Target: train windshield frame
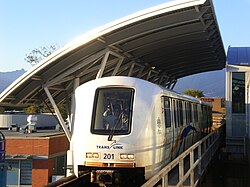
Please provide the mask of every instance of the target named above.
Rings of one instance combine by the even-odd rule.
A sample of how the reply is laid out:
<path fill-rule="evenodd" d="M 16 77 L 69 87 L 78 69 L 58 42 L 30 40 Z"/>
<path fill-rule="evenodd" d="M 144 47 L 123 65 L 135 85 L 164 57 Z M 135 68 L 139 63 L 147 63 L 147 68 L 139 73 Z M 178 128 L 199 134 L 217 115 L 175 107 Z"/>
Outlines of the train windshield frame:
<path fill-rule="evenodd" d="M 91 129 L 91 133 L 95 134 L 106 135 L 125 135 L 131 133 L 132 115 L 133 108 L 134 92 L 134 88 L 110 87 L 106 87 L 104 88 L 97 88 L 95 95 L 93 111 Z"/>

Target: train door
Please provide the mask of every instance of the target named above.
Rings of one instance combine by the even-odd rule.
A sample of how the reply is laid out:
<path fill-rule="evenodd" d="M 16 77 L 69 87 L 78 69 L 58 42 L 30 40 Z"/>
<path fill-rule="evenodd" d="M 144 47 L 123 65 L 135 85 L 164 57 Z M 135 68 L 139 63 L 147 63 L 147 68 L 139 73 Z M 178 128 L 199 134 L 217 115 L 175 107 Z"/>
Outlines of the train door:
<path fill-rule="evenodd" d="M 174 128 L 172 116 L 171 109 L 171 103 L 172 101 L 170 97 L 163 96 L 162 99 L 162 118 L 163 124 L 165 124 L 165 147 L 166 159 L 169 158 L 171 158 L 171 153 L 173 145 L 174 137 Z"/>
<path fill-rule="evenodd" d="M 179 123 L 179 115 L 178 104 L 178 100 L 173 98 L 171 100 L 172 121 L 172 135 L 173 133 L 172 142 L 172 148 L 171 153 L 172 159 L 179 155 L 179 151 L 180 141 L 181 131 Z"/>
<path fill-rule="evenodd" d="M 182 142 L 183 150 L 187 149 L 191 144 L 192 142 L 192 138 L 191 133 L 192 135 L 192 130 L 191 130 L 194 124 L 193 121 L 194 123 L 193 116 L 193 112 L 192 105 L 189 101 L 185 101 L 184 103 L 185 109 L 184 108 L 185 114 L 185 126 L 183 128 L 183 133 L 182 140 L 183 138 Z"/>
<path fill-rule="evenodd" d="M 183 102 L 182 100 L 177 100 L 177 104 L 178 118 L 178 136 L 179 142 L 178 151 L 178 155 L 180 154 L 184 151 L 185 147 L 185 143 L 183 137 L 184 139 L 183 135 L 184 127 L 184 117 Z"/>

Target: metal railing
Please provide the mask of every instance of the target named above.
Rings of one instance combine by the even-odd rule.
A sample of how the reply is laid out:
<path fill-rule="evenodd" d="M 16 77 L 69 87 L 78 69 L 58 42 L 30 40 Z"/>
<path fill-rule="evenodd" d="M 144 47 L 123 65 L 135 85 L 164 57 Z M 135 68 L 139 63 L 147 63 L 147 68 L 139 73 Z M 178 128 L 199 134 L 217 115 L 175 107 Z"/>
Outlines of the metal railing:
<path fill-rule="evenodd" d="M 217 151 L 224 137 L 225 125 L 224 125 L 212 132 L 202 139 L 193 145 L 165 167 L 159 172 L 145 183 L 141 187 L 152 187 L 160 183 L 162 187 L 175 186 L 189 186 L 194 187 L 198 185 L 200 179 L 214 155 Z"/>

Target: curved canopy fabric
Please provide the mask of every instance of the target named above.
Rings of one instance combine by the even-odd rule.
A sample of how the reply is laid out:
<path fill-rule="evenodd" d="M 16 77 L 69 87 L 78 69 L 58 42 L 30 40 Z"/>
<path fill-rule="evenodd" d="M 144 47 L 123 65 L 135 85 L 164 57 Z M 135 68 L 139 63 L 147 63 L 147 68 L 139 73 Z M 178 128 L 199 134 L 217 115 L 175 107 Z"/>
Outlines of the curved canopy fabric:
<path fill-rule="evenodd" d="M 29 70 L 6 89 L 0 96 L 0 101 L 1 105 L 18 105 L 39 104 L 49 99 L 46 89 L 48 89 L 56 104 L 63 102 L 70 97 L 75 87 L 88 81 L 94 79 L 107 76 L 117 76 L 121 75 L 137 77 L 165 86 L 169 86 L 175 82 L 179 78 L 198 73 L 221 69 L 225 67 L 225 53 L 214 10 L 212 0 L 180 0 L 167 3 L 141 11 L 96 29 L 78 38 L 76 41 L 69 44 L 54 53 Z"/>

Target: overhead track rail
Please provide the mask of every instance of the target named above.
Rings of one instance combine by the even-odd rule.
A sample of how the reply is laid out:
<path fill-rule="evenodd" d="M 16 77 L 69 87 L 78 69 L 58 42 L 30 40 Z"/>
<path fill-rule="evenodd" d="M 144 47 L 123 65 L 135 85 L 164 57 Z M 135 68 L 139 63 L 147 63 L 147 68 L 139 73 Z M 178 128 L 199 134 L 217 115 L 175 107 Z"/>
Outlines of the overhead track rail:
<path fill-rule="evenodd" d="M 167 3 L 141 11 L 113 22 L 83 35 L 73 42 L 60 49 L 33 67 L 9 86 L 0 96 L 0 105 L 24 105 L 48 103 L 72 105 L 72 95 L 77 86 L 94 79 L 109 76 L 126 76 L 137 77 L 172 89 L 178 79 L 190 75 L 203 72 L 221 69 L 225 67 L 226 57 L 213 6 L 212 0 L 180 0 Z M 67 106 L 68 110 L 73 107 Z"/>

